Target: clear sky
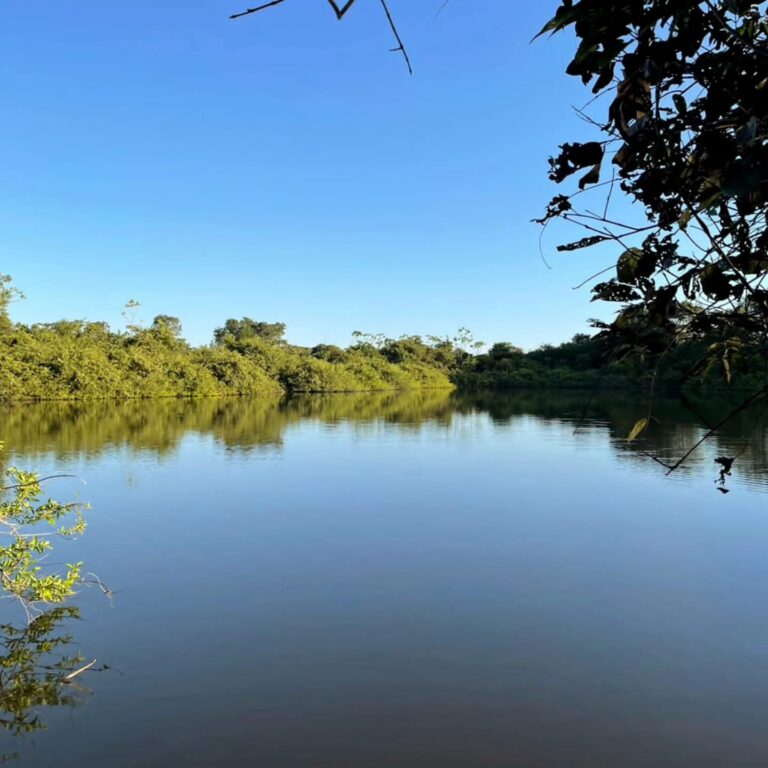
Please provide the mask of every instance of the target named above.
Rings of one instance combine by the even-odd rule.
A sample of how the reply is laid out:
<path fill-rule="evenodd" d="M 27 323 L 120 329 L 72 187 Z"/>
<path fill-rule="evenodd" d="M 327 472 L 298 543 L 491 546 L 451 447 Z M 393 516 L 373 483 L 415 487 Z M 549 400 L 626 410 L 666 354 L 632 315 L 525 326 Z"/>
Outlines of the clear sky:
<path fill-rule="evenodd" d="M 543 241 L 550 270 L 539 257 L 539 227 L 530 223 L 557 189 L 547 178 L 547 158 L 560 143 L 586 133 L 570 106 L 583 104 L 589 95 L 564 72 L 572 42 L 566 37 L 528 42 L 556 8 L 557 2 L 451 0 L 435 19 L 441 0 L 390 0 L 416 71 L 410 78 L 400 57 L 388 52 L 391 37 L 378 0 L 361 0 L 340 24 L 324 0 L 295 0 L 238 21 L 228 21 L 248 0 L 135 0 L 130 3 L 78 0 L 51 3 L 5 0 L 1 33 L 3 116 L 0 126 L 0 272 L 10 273 L 29 298 L 13 306 L 12 316 L 23 323 L 68 318 L 104 319 L 120 328 L 122 306 L 132 297 L 142 303 L 138 318 L 148 323 L 159 312 L 180 316 L 189 341 L 203 344 L 228 316 L 286 322 L 293 343 L 349 343 L 351 331 L 445 334 L 467 325 L 483 341 L 508 340 L 525 347 L 564 340 L 586 328 L 586 318 L 607 313 L 572 287 L 605 265 L 599 255 L 554 253 L 558 238 L 548 232 Z"/>

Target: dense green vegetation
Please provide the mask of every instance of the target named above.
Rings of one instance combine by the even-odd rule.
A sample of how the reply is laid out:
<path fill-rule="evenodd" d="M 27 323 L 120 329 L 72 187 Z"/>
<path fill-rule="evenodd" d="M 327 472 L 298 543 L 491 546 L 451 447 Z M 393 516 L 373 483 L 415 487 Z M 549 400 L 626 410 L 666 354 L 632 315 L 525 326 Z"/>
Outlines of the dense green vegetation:
<path fill-rule="evenodd" d="M 103 322 L 72 321 L 27 325 L 12 322 L 7 310 L 16 293 L 7 278 L 0 279 L 0 401 L 111 399 L 253 395 L 277 397 L 287 394 L 348 392 L 461 387 L 477 388 L 548 387 L 648 387 L 651 383 L 681 385 L 706 380 L 711 383 L 723 383 L 722 366 L 707 367 L 713 344 L 696 340 L 669 350 L 661 362 L 630 356 L 620 361 L 609 362 L 609 346 L 604 338 L 580 334 L 559 346 L 546 345 L 526 353 L 509 342 L 494 343 L 485 353 L 465 328 L 452 338 L 409 336 L 393 339 L 380 335 L 356 332 L 349 348 L 323 344 L 309 348 L 290 344 L 284 339 L 285 324 L 260 322 L 248 318 L 230 319 L 214 331 L 211 345 L 192 348 L 183 338 L 180 320 L 168 315 L 157 316 L 148 328 L 129 322 L 125 330 L 113 331 Z M 729 356 L 728 379 L 741 372 L 740 382 L 750 384 L 758 360 Z"/>
<path fill-rule="evenodd" d="M 741 386 L 751 386 L 762 374 L 762 363 L 754 358 L 734 359 L 727 379 L 723 377 L 723 369 L 711 363 L 711 350 L 716 341 L 696 341 L 670 349 L 660 360 L 657 355 L 645 357 L 629 356 L 619 360 L 610 361 L 610 348 L 604 337 L 578 334 L 568 342 L 556 346 L 545 345 L 527 353 L 508 343 L 503 342 L 492 345 L 487 353 L 475 356 L 465 362 L 455 380 L 463 387 L 484 388 L 545 387 L 569 388 L 573 387 L 638 388 L 649 389 L 652 384 L 680 387 L 722 387 L 738 374 L 737 382 Z"/>
<path fill-rule="evenodd" d="M 27 325 L 11 322 L 7 308 L 17 294 L 6 277 L 0 284 L 0 399 L 7 401 L 24 400 L 211 396 L 234 395 L 276 395 L 305 392 L 344 392 L 452 386 L 451 377 L 464 354 L 452 341 L 435 340 L 432 344 L 415 337 L 392 340 L 358 333 L 355 343 L 345 350 L 328 344 L 309 348 L 288 344 L 284 339 L 284 324 L 231 319 L 214 331 L 214 340 L 209 346 L 191 347 L 182 337 L 179 319 L 165 315 L 157 316 L 148 328 L 130 322 L 124 331 L 113 331 L 103 322 L 71 321 Z"/>

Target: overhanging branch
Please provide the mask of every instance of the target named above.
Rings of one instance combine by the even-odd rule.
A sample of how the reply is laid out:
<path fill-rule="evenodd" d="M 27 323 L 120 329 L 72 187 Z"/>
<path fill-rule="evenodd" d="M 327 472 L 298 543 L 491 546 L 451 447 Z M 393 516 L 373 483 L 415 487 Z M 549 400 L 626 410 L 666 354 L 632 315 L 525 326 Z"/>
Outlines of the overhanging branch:
<path fill-rule="evenodd" d="M 286 0 L 271 0 L 271 1 L 256 7 L 245 10 L 245 11 L 234 14 L 229 17 L 231 19 L 235 19 L 252 14 L 256 13 L 265 9 L 282 4 Z"/>
<path fill-rule="evenodd" d="M 396 52 L 402 54 L 410 75 L 414 73 L 409 56 L 386 0 L 380 0 L 382 6 L 384 10 L 388 23 L 397 44 L 394 48 L 390 49 L 391 52 Z M 232 15 L 231 14 L 230 19 L 237 19 L 284 3 L 287 0 L 272 0 L 257 6 Z M 335 0 L 326 0 L 334 12 L 338 20 L 342 20 L 357 0 L 347 0 L 341 5 Z"/>

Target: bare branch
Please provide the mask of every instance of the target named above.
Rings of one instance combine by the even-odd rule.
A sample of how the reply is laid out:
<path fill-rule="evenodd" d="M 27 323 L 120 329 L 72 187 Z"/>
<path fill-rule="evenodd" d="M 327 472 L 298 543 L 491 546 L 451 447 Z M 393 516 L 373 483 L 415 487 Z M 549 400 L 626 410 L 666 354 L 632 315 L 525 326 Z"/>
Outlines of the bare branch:
<path fill-rule="evenodd" d="M 271 0 L 271 1 L 256 7 L 248 9 L 242 12 L 234 14 L 229 17 L 231 19 L 236 19 L 248 15 L 253 14 L 265 9 L 282 4 L 286 0 Z"/>
<path fill-rule="evenodd" d="M 94 660 L 90 662 L 68 674 L 64 676 L 63 681 L 65 683 L 70 683 L 80 675 L 94 667 L 98 660 L 94 659 Z"/>
<path fill-rule="evenodd" d="M 449 4 L 450 0 L 444 0 L 437 10 L 433 19 L 433 23 L 434 23 L 448 4 Z"/>
<path fill-rule="evenodd" d="M 347 0 L 343 7 L 339 8 L 335 0 L 327 0 L 333 9 L 336 14 L 337 19 L 341 20 L 357 0 Z"/>
<path fill-rule="evenodd" d="M 7 486 L 0 486 L 0 492 L 3 492 L 11 490 L 15 490 L 43 483 L 43 482 L 55 479 L 70 478 L 78 479 L 76 475 L 66 474 L 59 474 L 57 475 L 53 475 L 37 479 L 29 482 Z"/>
<path fill-rule="evenodd" d="M 381 3 L 387 17 L 388 22 L 398 44 L 397 48 L 389 49 L 393 52 L 401 52 L 405 60 L 409 72 L 412 76 L 413 70 L 408 53 L 401 38 L 398 30 L 388 6 L 386 0 L 381 0 Z M 352 0 L 347 4 L 351 4 Z"/>

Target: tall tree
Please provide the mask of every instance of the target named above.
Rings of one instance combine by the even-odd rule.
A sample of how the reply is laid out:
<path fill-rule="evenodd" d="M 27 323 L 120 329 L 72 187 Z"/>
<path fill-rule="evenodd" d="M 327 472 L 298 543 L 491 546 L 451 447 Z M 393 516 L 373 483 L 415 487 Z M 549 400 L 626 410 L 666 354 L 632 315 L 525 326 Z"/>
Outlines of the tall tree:
<path fill-rule="evenodd" d="M 12 278 L 8 275 L 0 274 L 0 332 L 10 330 L 12 326 L 9 313 L 9 306 L 15 300 L 23 297 L 23 293 L 12 285 Z"/>
<path fill-rule="evenodd" d="M 271 343 L 282 343 L 286 328 L 285 323 L 271 323 L 260 321 L 256 321 L 248 317 L 244 317 L 239 320 L 231 318 L 226 321 L 223 327 L 214 330 L 214 340 L 217 344 L 221 344 L 228 338 L 238 341 L 243 341 L 250 338 L 258 338 Z"/>

